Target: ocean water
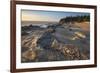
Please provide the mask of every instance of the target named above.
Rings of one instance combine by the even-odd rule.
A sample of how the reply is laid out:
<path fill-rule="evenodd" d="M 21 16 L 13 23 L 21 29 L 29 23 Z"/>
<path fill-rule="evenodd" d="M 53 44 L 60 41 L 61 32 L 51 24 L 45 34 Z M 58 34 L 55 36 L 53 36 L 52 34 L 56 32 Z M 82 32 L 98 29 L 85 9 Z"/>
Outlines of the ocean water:
<path fill-rule="evenodd" d="M 21 21 L 21 26 L 31 26 L 29 25 L 38 26 L 45 27 L 49 25 L 56 24 L 59 22 L 53 22 L 41 21 Z"/>

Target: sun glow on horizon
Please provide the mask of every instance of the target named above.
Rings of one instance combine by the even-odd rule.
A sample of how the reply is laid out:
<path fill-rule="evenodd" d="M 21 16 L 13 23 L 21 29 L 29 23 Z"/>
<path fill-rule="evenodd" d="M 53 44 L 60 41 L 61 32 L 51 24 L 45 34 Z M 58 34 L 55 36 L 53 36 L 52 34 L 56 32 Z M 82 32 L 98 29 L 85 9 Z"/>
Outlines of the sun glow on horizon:
<path fill-rule="evenodd" d="M 54 20 L 54 19 L 47 16 L 37 15 L 24 15 L 23 13 L 22 17 L 22 21 L 56 21 L 57 23 L 57 20 Z"/>
<path fill-rule="evenodd" d="M 67 16 L 74 16 L 85 15 L 89 15 L 89 13 L 85 13 L 73 12 L 64 12 L 50 11 L 46 11 L 32 10 L 22 10 L 21 13 L 21 21 L 42 21 L 55 22 L 59 22 L 59 20 Z"/>
<path fill-rule="evenodd" d="M 42 14 L 44 15 L 40 14 L 38 14 L 34 12 L 32 13 L 26 13 L 22 11 L 22 13 L 21 20 L 24 21 L 47 21 L 52 22 L 53 21 L 57 22 L 60 21 L 55 18 L 51 16 L 51 17 L 47 15 Z"/>

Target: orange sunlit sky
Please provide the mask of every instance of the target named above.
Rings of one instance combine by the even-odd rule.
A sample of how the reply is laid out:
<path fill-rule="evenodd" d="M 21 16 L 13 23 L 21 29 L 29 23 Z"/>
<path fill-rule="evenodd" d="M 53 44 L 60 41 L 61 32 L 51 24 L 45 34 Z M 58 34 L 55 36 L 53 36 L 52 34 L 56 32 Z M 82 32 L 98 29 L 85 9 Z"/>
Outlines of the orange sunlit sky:
<path fill-rule="evenodd" d="M 49 11 L 44 11 L 30 10 L 22 10 L 21 13 L 22 11 L 21 15 L 22 13 L 21 20 L 24 21 L 46 21 L 53 22 L 51 21 L 57 22 L 62 18 L 66 17 L 67 16 L 76 16 L 85 15 L 89 15 L 89 13 L 85 13 L 73 12 L 63 12 Z"/>

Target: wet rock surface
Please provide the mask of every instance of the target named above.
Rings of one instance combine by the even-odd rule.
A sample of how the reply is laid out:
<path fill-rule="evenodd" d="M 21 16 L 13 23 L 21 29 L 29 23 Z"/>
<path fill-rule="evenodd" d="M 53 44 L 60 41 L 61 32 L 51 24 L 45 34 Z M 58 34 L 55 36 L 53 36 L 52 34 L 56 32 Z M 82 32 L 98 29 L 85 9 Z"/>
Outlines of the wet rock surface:
<path fill-rule="evenodd" d="M 86 60 L 90 58 L 90 49 L 89 44 L 90 46 L 89 40 L 90 42 L 89 36 L 90 38 L 89 31 L 83 31 L 82 29 L 73 29 L 75 28 L 74 26 L 72 30 L 72 25 L 71 27 L 71 31 L 70 28 L 64 28 L 64 26 L 57 25 L 53 26 L 55 25 L 51 26 L 48 26 L 50 27 L 41 30 L 41 28 L 39 31 L 39 26 L 36 30 L 34 26 L 31 26 L 23 28 L 23 30 L 26 29 L 31 33 L 26 34 L 27 32 L 28 31 L 24 31 L 24 36 L 22 33 L 22 38 L 21 47 L 22 45 L 21 52 L 22 52 L 21 57 L 21 62 L 25 63 L 28 62 L 40 62 L 55 61 L 76 60 Z M 31 30 L 28 30 L 28 28 L 31 28 Z M 32 29 L 33 28 L 35 29 Z"/>

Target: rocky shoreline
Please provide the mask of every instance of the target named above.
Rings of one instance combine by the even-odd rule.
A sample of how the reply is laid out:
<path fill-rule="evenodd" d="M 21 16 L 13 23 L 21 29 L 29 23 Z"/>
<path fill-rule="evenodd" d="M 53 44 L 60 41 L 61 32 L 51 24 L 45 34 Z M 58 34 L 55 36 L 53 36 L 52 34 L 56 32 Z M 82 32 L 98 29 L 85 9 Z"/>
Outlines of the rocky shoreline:
<path fill-rule="evenodd" d="M 86 21 L 80 20 L 79 22 L 75 22 L 75 20 L 71 21 L 72 22 L 68 22 L 65 20 L 69 18 L 63 18 L 65 19 L 61 19 L 61 21 L 57 24 L 47 25 L 49 26 L 44 27 L 34 26 L 32 25 L 28 26 L 24 26 L 22 27 L 21 40 L 21 61 L 22 63 L 33 62 L 40 62 L 57 61 L 63 61 L 67 60 L 65 61 L 74 60 L 86 60 L 90 59 L 90 38 L 89 23 L 87 18 Z M 84 28 L 82 27 L 85 26 Z"/>

